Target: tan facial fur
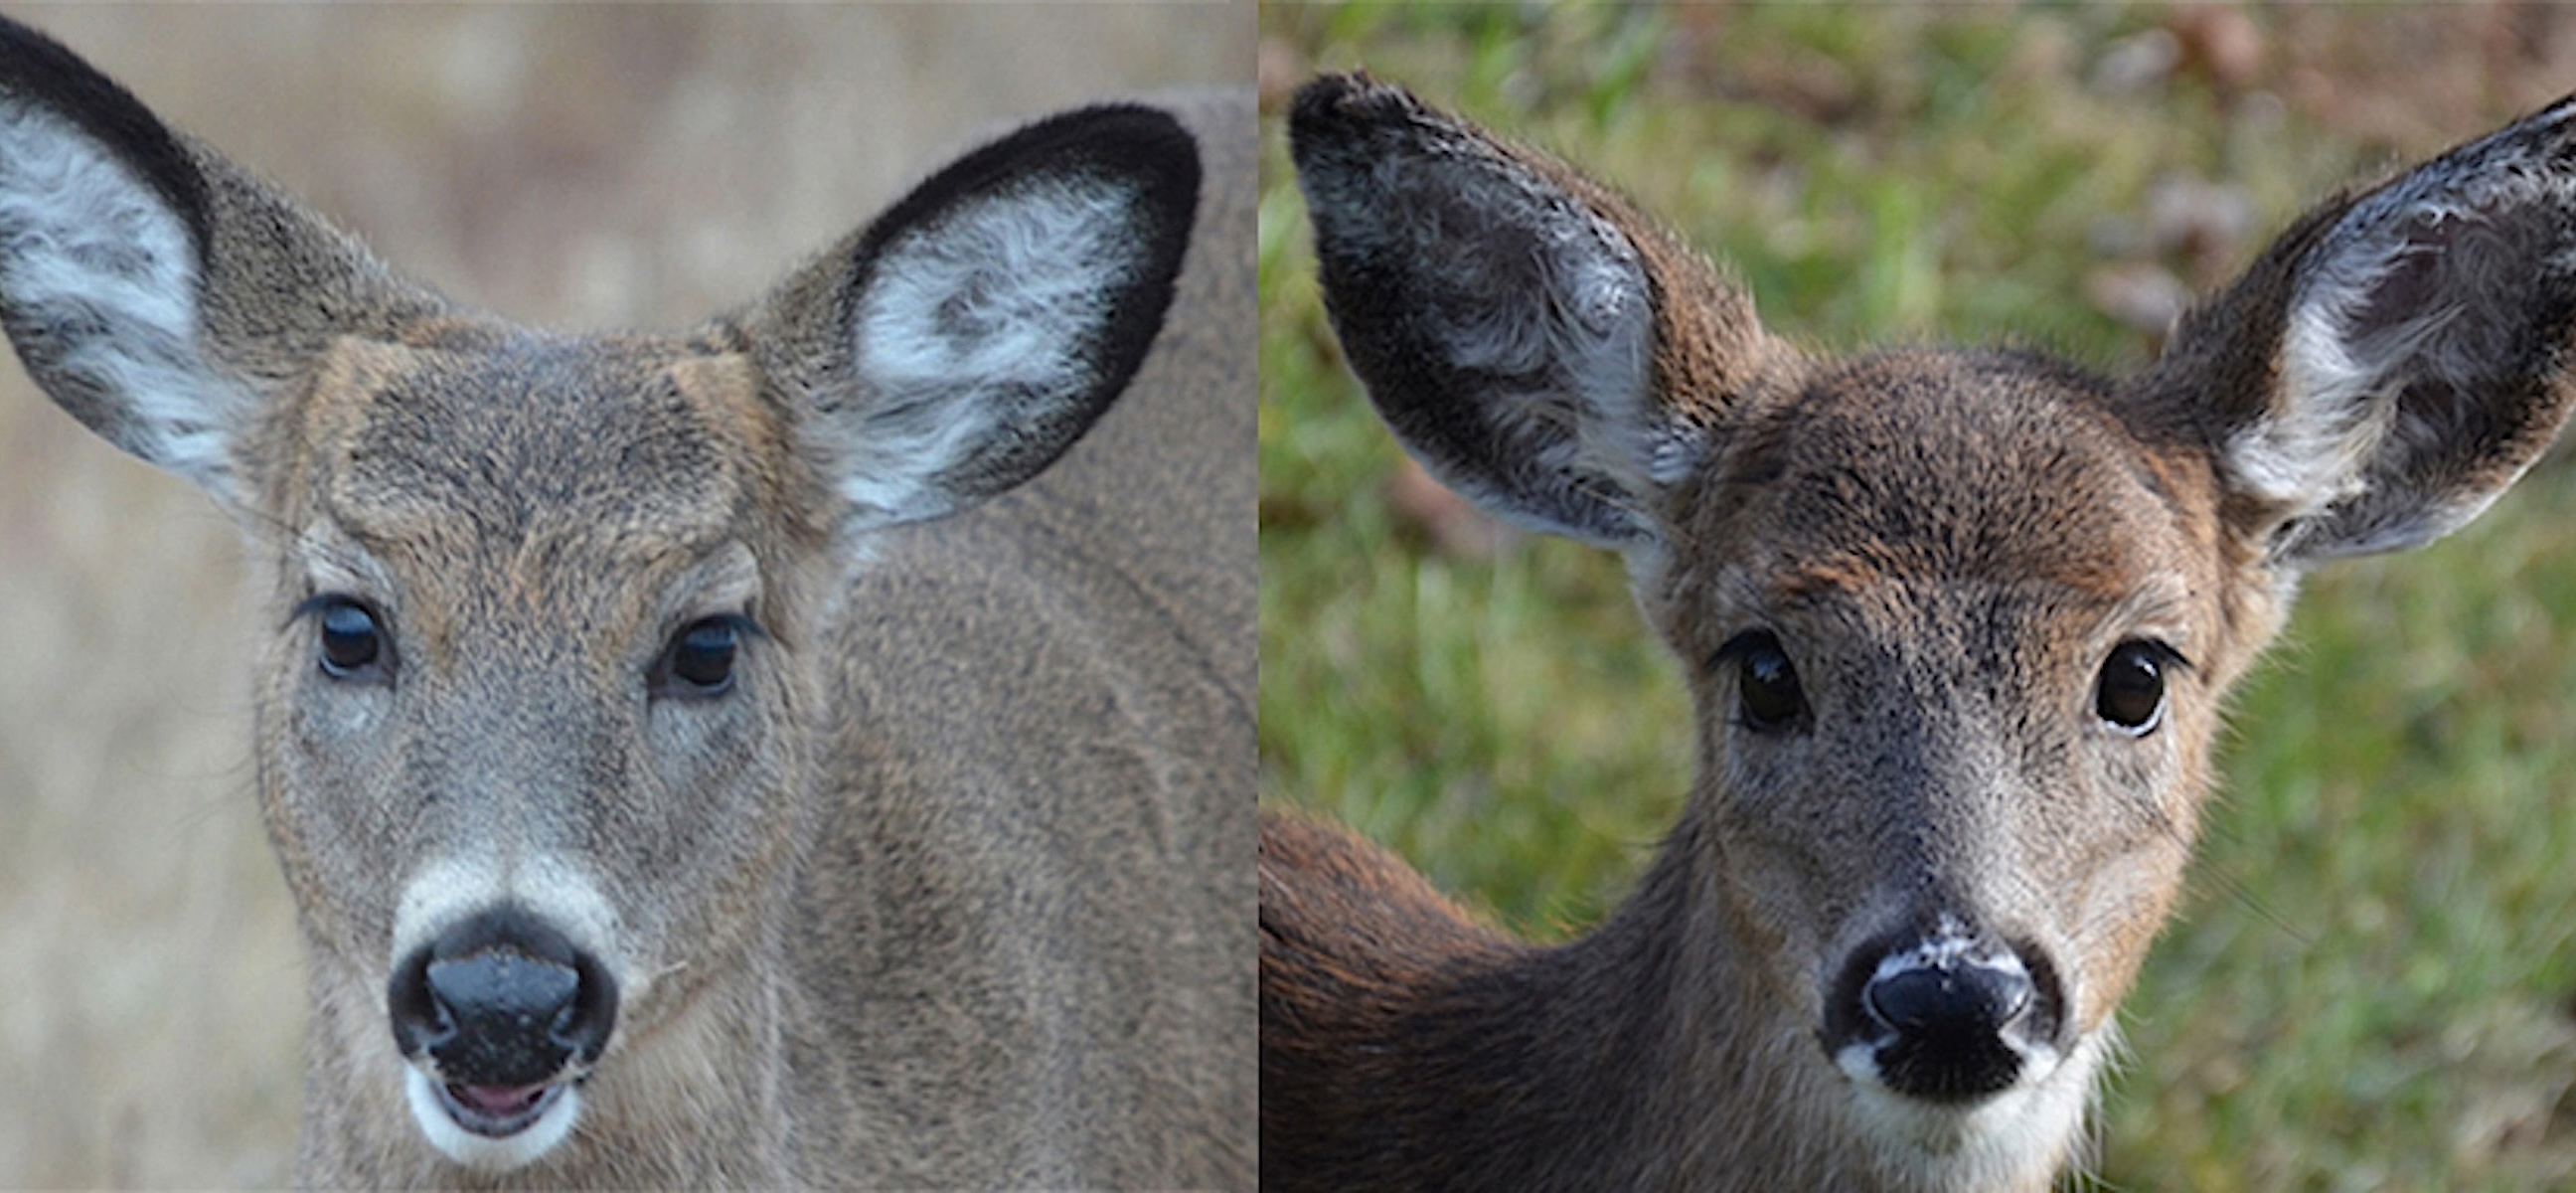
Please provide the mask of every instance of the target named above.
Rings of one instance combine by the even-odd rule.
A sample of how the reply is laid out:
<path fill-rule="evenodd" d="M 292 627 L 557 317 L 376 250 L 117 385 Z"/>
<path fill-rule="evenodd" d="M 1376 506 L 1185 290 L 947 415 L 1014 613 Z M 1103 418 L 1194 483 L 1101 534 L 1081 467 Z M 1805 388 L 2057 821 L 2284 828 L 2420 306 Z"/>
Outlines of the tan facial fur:
<path fill-rule="evenodd" d="M 2323 560 L 2417 546 L 2463 524 L 2533 462 L 2576 404 L 2560 360 L 2576 303 L 2563 240 L 2576 183 L 2558 163 L 2576 104 L 2559 104 L 2369 191 L 2327 199 L 2178 329 L 2162 361 L 2120 380 L 2029 352 L 1915 348 L 1825 358 L 1772 335 L 1719 271 L 1603 186 L 1364 74 L 1319 77 L 1299 92 L 1288 122 L 1333 329 L 1391 432 L 1435 477 L 1502 518 L 1621 551 L 1646 619 L 1679 661 L 1696 703 L 1697 772 L 1680 818 L 1633 895 L 1586 937 L 1542 950 L 1482 928 L 1379 847 L 1282 813 L 1263 820 L 1261 878 L 1265 1186 L 1956 1190 L 2047 1187 L 2071 1163 L 2124 1000 L 2176 898 L 2207 794 L 2223 696 L 2276 630 L 2302 573 Z"/>
<path fill-rule="evenodd" d="M 1248 97 L 1206 92 L 1095 106 L 1036 121 L 970 148 L 756 298 L 680 334 L 546 332 L 499 320 L 403 278 L 281 192 L 160 120 L 64 49 L 15 24 L 0 35 L 0 314 L 31 376 L 74 418 L 127 451 L 201 485 L 247 530 L 258 584 L 252 761 L 260 811 L 298 912 L 309 979 L 299 1179 L 318 1186 L 1247 1185 L 1251 1179 L 1250 839 L 1252 532 L 1249 225 Z"/>

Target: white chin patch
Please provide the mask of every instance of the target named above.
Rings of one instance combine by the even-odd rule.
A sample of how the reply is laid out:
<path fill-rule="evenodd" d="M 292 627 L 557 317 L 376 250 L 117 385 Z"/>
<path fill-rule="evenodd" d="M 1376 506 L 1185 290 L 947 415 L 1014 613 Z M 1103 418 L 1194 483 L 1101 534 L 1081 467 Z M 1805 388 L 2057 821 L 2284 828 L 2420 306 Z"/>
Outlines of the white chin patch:
<path fill-rule="evenodd" d="M 2111 1042 L 2108 1027 L 2084 1036 L 2062 1057 L 2053 1049 L 2026 1050 L 2023 1078 L 2010 1087 L 1973 1103 L 1945 1106 L 1907 1097 L 1888 1088 L 1881 1079 L 1870 1047 L 1848 1046 L 1835 1056 L 1836 1067 L 1851 1079 L 1857 1128 L 1874 1143 L 1883 1167 L 1906 1176 L 1917 1188 L 1976 1189 L 2034 1187 L 2066 1162 L 2077 1147 L 2083 1118 L 2091 1102 L 2098 1070 Z"/>
<path fill-rule="evenodd" d="M 416 1067 L 405 1065 L 405 1090 L 412 1115 L 430 1144 L 454 1163 L 483 1174 L 498 1174 L 521 1168 L 551 1151 L 569 1135 L 580 1113 L 580 1092 L 577 1088 L 564 1087 L 534 1119 L 507 1136 L 495 1137 L 469 1130 L 456 1121 L 438 1085 Z"/>

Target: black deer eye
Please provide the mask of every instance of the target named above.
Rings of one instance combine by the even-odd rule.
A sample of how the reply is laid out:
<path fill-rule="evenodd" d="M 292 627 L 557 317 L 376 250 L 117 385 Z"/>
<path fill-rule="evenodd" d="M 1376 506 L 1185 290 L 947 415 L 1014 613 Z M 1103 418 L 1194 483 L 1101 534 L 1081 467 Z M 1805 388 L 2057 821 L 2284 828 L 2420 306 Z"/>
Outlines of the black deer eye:
<path fill-rule="evenodd" d="M 2118 644 L 2104 664 L 2098 677 L 2094 708 L 2098 716 L 2121 732 L 2142 738 L 2159 726 L 2165 708 L 2166 672 L 2183 661 L 2172 649 L 2154 641 L 2132 640 Z"/>
<path fill-rule="evenodd" d="M 1736 668 L 1739 708 L 1745 727 L 1767 733 L 1789 730 L 1808 716 L 1808 706 L 1795 669 L 1775 635 L 1767 631 L 1756 630 L 1737 635 L 1717 652 L 1720 662 L 1731 660 Z"/>
<path fill-rule="evenodd" d="M 686 698 L 710 698 L 726 694 L 733 685 L 733 670 L 742 636 L 748 626 L 744 619 L 734 616 L 707 618 L 691 623 L 672 638 L 654 672 L 655 695 Z"/>
<path fill-rule="evenodd" d="M 375 612 L 348 596 L 325 595 L 310 599 L 297 609 L 297 615 L 315 614 L 318 627 L 319 668 L 327 676 L 342 681 L 379 681 L 389 676 L 392 659 L 391 650 Z"/>

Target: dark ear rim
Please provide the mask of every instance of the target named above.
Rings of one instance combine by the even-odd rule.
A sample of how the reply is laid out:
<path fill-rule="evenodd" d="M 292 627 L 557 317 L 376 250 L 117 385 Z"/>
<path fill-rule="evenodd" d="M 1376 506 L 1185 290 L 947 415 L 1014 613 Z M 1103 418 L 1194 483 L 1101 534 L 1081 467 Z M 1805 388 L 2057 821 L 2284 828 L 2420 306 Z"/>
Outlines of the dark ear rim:
<path fill-rule="evenodd" d="M 208 184 L 175 133 L 123 87 L 45 33 L 0 14 L 0 93 L 23 97 L 68 120 L 105 147 L 155 191 L 186 224 L 201 272 L 210 239 Z"/>
<path fill-rule="evenodd" d="M 1135 188 L 1145 250 L 1142 268 L 1124 284 L 1119 303 L 1083 352 L 1095 383 L 1082 399 L 985 452 L 970 456 L 930 479 L 953 485 L 968 498 L 990 496 L 1040 474 L 1073 446 L 1128 387 L 1158 338 L 1175 295 L 1197 215 L 1203 168 L 1197 140 L 1171 113 L 1141 104 L 1108 102 L 1046 117 L 969 152 L 938 171 L 880 214 L 859 238 L 836 301 L 835 326 L 846 341 L 887 248 L 900 238 L 938 223 L 949 210 L 1045 178 L 1105 177 Z M 1057 433 L 1068 423 L 1078 423 L 1069 434 Z"/>

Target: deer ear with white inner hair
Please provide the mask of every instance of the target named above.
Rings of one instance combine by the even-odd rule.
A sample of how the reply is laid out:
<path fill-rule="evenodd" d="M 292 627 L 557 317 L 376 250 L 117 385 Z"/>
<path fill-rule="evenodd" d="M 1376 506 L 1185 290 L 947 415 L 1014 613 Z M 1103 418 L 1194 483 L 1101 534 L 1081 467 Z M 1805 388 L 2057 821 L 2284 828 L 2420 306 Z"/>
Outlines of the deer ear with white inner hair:
<path fill-rule="evenodd" d="M 784 380 L 816 449 L 860 529 L 941 517 L 1022 483 L 1067 451 L 1124 389 L 1161 329 L 1193 220 L 1201 176 L 1196 142 L 1170 115 L 1143 107 L 1105 104 L 1041 121 L 964 156 L 763 300 L 751 323 L 768 374 Z"/>
<path fill-rule="evenodd" d="M 1351 364 L 1399 441 L 1440 480 L 1498 516 L 1551 533 L 1624 549 L 1658 537 L 1653 512 L 1663 493 L 1694 470 L 1720 433 L 1729 380 L 1756 370 L 1767 342 L 1745 297 L 1622 201 L 1572 171 L 1363 75 L 1325 75 L 1299 91 L 1291 116 L 1291 145 L 1313 223 L 1325 305 Z M 1714 365 L 1717 382 L 1676 396 L 1656 354 L 1668 341 L 1687 342 L 1689 356 Z M 1666 309 L 1676 295 L 1694 303 L 1687 313 Z"/>
<path fill-rule="evenodd" d="M 2144 381 L 2218 406 L 2218 457 L 2224 481 L 2246 498 L 2257 520 L 2238 529 L 2266 541 L 2274 561 L 2299 567 L 2332 558 L 2414 548 L 2448 533 L 2480 513 L 2547 449 L 2576 402 L 2567 356 L 2576 310 L 2576 102 L 2570 99 L 2466 145 L 2357 197 L 2330 201 L 2285 234 L 2236 286 L 2183 325 L 2164 361 Z"/>

